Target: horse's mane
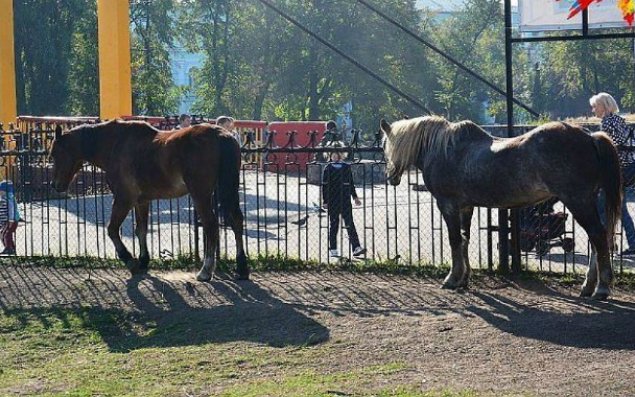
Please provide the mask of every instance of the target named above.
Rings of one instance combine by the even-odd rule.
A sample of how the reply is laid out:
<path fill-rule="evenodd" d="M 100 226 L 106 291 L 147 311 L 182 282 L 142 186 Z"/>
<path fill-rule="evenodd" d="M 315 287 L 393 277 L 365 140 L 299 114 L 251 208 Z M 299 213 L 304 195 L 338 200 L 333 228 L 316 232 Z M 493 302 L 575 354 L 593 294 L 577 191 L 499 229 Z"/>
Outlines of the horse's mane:
<path fill-rule="evenodd" d="M 391 136 L 386 145 L 386 153 L 390 159 L 395 172 L 399 174 L 416 163 L 422 150 L 426 152 L 424 167 L 440 155 L 447 157 L 449 147 L 453 144 L 459 132 L 466 132 L 480 136 L 488 134 L 478 126 L 470 121 L 463 121 L 455 123 L 451 123 L 443 117 L 435 116 L 427 116 L 397 121 L 391 125 Z"/>
<path fill-rule="evenodd" d="M 150 134 L 154 135 L 160 131 L 147 122 L 139 120 L 125 120 L 116 119 L 102 123 L 93 125 L 92 127 L 96 128 L 100 126 L 107 127 L 111 126 L 114 127 L 125 128 L 129 130 L 125 133 L 131 133 Z"/>
<path fill-rule="evenodd" d="M 110 133 L 121 130 L 125 130 L 125 136 L 129 136 L 133 134 L 144 136 L 153 136 L 160 132 L 160 131 L 145 121 L 128 121 L 115 119 L 110 121 L 92 125 L 88 125 L 83 129 L 87 135 L 95 135 L 101 131 L 107 131 Z"/>

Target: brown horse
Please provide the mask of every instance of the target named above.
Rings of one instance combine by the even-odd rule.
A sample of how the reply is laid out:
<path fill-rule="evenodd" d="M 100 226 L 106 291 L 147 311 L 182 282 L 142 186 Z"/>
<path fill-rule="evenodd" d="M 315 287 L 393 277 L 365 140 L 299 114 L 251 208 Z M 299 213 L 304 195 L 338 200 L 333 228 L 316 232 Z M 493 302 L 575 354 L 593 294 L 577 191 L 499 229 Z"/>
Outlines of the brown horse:
<path fill-rule="evenodd" d="M 249 273 L 242 242 L 243 226 L 243 216 L 239 206 L 239 187 L 240 149 L 236 140 L 223 128 L 206 124 L 198 125 L 171 132 L 162 132 L 143 122 L 129 122 L 117 120 L 99 124 L 79 126 L 62 135 L 61 130 L 57 130 L 51 154 L 54 163 L 53 174 L 53 187 L 61 192 L 66 190 L 84 162 L 90 163 L 104 170 L 113 195 L 112 213 L 107 230 L 119 257 L 133 274 L 147 271 L 149 260 L 146 238 L 150 200 L 175 198 L 190 193 L 203 226 L 205 241 L 204 263 L 196 278 L 201 281 L 207 281 L 212 278 L 215 268 L 215 249 L 218 243 L 219 228 L 212 204 L 212 196 L 217 186 L 219 200 L 225 211 L 235 236 L 237 251 L 237 278 L 248 279 Z M 120 226 L 132 208 L 135 208 L 136 227 L 135 232 L 140 244 L 139 262 L 135 260 L 122 242 L 120 235 Z"/>
<path fill-rule="evenodd" d="M 621 208 L 621 174 L 616 149 L 605 133 L 586 134 L 581 128 L 560 122 L 545 124 L 521 136 L 513 138 L 495 138 L 470 121 L 451 123 L 441 117 L 429 116 L 395 122 L 391 125 L 381 119 L 380 126 L 387 138 L 384 142 L 389 182 L 394 185 L 399 184 L 402 173 L 414 165 L 422 170 L 425 184 L 435 198 L 446 223 L 452 251 L 452 268 L 442 286 L 447 288 L 467 287 L 470 271 L 468 256 L 471 218 L 475 206 L 495 208 L 516 208 L 532 205 L 556 196 L 565 204 L 575 219 L 586 231 L 591 242 L 592 250 L 589 267 L 581 295 L 604 299 L 608 298 L 613 275 L 610 260 L 610 250 L 614 227 Z M 606 192 L 607 227 L 602 224 L 597 205 L 599 188 Z"/>

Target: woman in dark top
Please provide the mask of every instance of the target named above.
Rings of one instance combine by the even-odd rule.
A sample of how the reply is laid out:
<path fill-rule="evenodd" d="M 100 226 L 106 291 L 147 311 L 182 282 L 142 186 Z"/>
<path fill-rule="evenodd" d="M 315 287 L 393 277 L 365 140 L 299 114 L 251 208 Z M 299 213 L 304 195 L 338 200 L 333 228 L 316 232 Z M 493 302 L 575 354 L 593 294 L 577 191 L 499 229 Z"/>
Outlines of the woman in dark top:
<path fill-rule="evenodd" d="M 626 186 L 632 186 L 635 175 L 635 151 L 631 149 L 632 141 L 632 134 L 624 119 L 618 115 L 619 109 L 616 101 L 609 93 L 600 93 L 590 98 L 589 102 L 595 115 L 601 119 L 601 129 L 610 136 L 617 149 L 622 172 L 623 188 L 624 194 Z M 626 199 L 623 199 L 621 222 L 625 232 L 628 244 L 628 248 L 622 252 L 622 255 L 631 255 L 635 254 L 635 226 L 632 218 L 628 211 Z M 604 203 L 598 202 L 601 207 L 600 213 L 604 220 Z"/>
<path fill-rule="evenodd" d="M 340 254 L 337 248 L 337 235 L 339 227 L 340 216 L 343 218 L 344 224 L 348 232 L 349 240 L 352 247 L 354 256 L 361 256 L 367 251 L 361 246 L 354 222 L 352 212 L 351 197 L 357 206 L 362 204 L 356 192 L 353 180 L 351 165 L 343 161 L 345 153 L 333 152 L 330 156 L 330 161 L 324 169 L 322 181 L 322 185 L 323 206 L 328 209 L 329 223 L 329 253 L 331 257 L 339 257 Z M 334 142 L 329 146 L 336 147 L 344 147 L 343 143 L 339 142 Z"/>

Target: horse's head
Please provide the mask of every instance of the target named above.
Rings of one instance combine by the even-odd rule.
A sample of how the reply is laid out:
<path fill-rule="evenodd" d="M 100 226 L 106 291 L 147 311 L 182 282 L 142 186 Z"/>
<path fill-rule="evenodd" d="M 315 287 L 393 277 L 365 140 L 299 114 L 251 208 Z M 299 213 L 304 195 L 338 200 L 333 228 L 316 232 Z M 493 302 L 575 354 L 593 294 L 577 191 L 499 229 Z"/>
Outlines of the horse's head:
<path fill-rule="evenodd" d="M 383 146 L 386 160 L 387 164 L 387 175 L 389 183 L 394 186 L 399 185 L 401 178 L 402 173 L 398 171 L 401 167 L 397 167 L 395 164 L 395 159 L 393 155 L 393 140 L 394 136 L 392 133 L 391 125 L 383 119 L 381 119 L 380 124 L 380 130 L 384 133 L 385 137 L 383 141 Z"/>
<path fill-rule="evenodd" d="M 62 192 L 66 191 L 74 177 L 82 167 L 83 161 L 81 157 L 81 149 L 76 138 L 74 140 L 72 135 L 62 135 L 61 127 L 57 126 L 55 133 L 55 138 L 50 155 L 53 162 L 53 177 L 52 184 L 55 190 Z"/>

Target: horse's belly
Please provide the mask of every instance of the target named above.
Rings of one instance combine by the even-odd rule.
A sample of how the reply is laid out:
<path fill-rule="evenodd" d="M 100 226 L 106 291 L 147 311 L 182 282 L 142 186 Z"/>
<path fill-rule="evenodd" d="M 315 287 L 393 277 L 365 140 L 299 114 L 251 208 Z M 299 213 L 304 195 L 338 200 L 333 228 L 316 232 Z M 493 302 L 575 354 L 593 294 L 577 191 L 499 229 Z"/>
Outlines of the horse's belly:
<path fill-rule="evenodd" d="M 143 191 L 141 197 L 146 200 L 159 199 L 168 199 L 180 197 L 188 193 L 188 190 L 186 185 L 182 178 L 174 178 L 171 180 L 165 180 L 146 187 Z"/>
<path fill-rule="evenodd" d="M 553 196 L 548 191 L 541 189 L 534 190 L 521 191 L 499 190 L 492 194 L 475 194 L 467 195 L 472 206 L 496 208 L 517 208 L 532 205 Z"/>
<path fill-rule="evenodd" d="M 180 197 L 188 193 L 188 191 L 185 185 L 181 185 L 183 186 L 174 187 L 173 189 L 166 192 L 166 197 L 162 197 L 165 198 L 173 198 Z"/>

